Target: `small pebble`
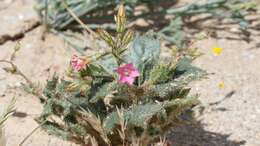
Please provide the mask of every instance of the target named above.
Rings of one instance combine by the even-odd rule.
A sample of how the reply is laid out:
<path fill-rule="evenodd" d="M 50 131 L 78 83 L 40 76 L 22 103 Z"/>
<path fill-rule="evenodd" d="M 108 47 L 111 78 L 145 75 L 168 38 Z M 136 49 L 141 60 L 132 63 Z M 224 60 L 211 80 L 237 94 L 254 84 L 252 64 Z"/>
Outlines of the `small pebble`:
<path fill-rule="evenodd" d="M 22 20 L 24 19 L 24 15 L 20 14 L 19 13 L 18 17 L 21 21 Z"/>

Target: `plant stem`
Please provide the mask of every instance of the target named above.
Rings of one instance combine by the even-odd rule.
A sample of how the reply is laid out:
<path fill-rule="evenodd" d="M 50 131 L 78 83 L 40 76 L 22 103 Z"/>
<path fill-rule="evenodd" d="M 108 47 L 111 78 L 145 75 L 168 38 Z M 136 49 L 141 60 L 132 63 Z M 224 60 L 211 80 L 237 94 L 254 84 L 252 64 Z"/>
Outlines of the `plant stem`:
<path fill-rule="evenodd" d="M 18 68 L 12 61 L 4 60 L 0 60 L 0 64 L 2 62 L 3 63 L 7 63 L 11 65 L 13 69 L 14 69 L 16 70 L 15 74 L 19 75 L 25 79 L 27 83 L 31 86 L 33 85 L 33 83 L 26 75 L 21 72 Z"/>
<path fill-rule="evenodd" d="M 4 60 L 0 60 L 0 63 L 5 63 L 10 64 L 15 71 L 16 72 L 12 73 L 22 77 L 25 81 L 26 80 L 27 83 L 29 84 L 30 88 L 34 88 L 34 85 L 32 81 L 20 70 L 19 69 L 12 61 Z M 41 101 L 45 101 L 46 100 L 44 95 L 38 91 L 37 92 L 33 92 L 30 94 L 37 96 L 38 96 L 38 97 Z"/>
<path fill-rule="evenodd" d="M 29 137 L 35 132 L 37 131 L 35 130 L 37 130 L 48 121 L 46 120 L 44 121 L 34 129 L 26 136 L 18 146 L 22 146 Z"/>

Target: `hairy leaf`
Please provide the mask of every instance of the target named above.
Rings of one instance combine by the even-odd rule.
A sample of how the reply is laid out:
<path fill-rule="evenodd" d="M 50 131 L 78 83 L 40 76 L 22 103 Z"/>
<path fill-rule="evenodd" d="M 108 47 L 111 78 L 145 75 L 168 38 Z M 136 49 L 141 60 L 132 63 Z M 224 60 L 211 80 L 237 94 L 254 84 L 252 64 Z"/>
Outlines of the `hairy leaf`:
<path fill-rule="evenodd" d="M 163 111 L 163 107 L 159 104 L 155 104 L 149 103 L 150 104 L 141 105 L 137 105 L 123 111 L 123 117 L 126 121 L 128 125 L 128 126 L 139 127 L 145 127 L 149 119 L 150 119 L 158 113 Z M 118 114 L 118 112 L 114 112 L 110 114 L 107 119 L 106 118 L 103 125 L 105 130 L 109 133 L 113 131 L 116 126 L 120 124 Z"/>
<path fill-rule="evenodd" d="M 154 38 L 154 37 L 147 35 L 145 36 L 140 36 L 135 39 L 134 40 L 130 49 L 130 50 L 125 57 L 125 60 L 129 63 L 133 63 L 135 67 L 137 67 L 140 72 L 141 72 L 141 76 L 139 78 L 139 84 L 143 83 L 146 79 L 148 79 L 150 72 L 153 67 L 158 59 L 159 59 L 160 51 L 160 44 L 159 40 Z"/>

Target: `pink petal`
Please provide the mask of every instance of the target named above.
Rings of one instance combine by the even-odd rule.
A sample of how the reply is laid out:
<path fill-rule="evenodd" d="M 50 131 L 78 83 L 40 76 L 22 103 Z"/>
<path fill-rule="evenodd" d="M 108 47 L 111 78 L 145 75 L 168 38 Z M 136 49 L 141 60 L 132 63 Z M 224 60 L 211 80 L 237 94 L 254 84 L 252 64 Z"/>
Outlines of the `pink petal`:
<path fill-rule="evenodd" d="M 130 64 L 127 64 L 123 67 L 130 69 L 134 69 L 134 67 L 133 63 L 128 63 Z"/>
<path fill-rule="evenodd" d="M 123 74 L 125 72 L 125 68 L 121 67 L 118 67 L 118 69 L 116 69 L 116 72 L 120 74 Z"/>
<path fill-rule="evenodd" d="M 123 66 L 119 67 L 115 70 L 119 75 L 120 79 L 119 80 L 120 83 L 123 83 L 131 85 L 134 83 L 135 78 L 139 76 L 140 74 L 138 70 L 134 67 L 133 63 L 128 63 L 130 64 L 126 64 Z"/>
<path fill-rule="evenodd" d="M 133 77 L 137 77 L 141 75 L 140 74 L 138 70 L 135 70 L 131 72 L 129 76 Z"/>
<path fill-rule="evenodd" d="M 129 85 L 133 85 L 135 78 L 123 76 L 121 77 L 120 78 L 119 82 L 124 84 L 125 83 Z"/>

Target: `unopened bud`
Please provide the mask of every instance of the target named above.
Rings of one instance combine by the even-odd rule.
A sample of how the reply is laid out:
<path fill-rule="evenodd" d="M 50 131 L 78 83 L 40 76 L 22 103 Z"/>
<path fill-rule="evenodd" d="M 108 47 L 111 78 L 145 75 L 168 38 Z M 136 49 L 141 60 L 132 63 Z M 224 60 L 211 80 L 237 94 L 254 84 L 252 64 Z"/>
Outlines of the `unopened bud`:
<path fill-rule="evenodd" d="M 120 17 L 125 17 L 125 9 L 123 5 L 120 5 L 119 8 L 117 16 Z"/>
<path fill-rule="evenodd" d="M 122 33 L 125 29 L 126 18 L 125 9 L 123 5 L 120 5 L 117 15 L 115 16 L 115 20 L 117 24 L 117 32 Z"/>

